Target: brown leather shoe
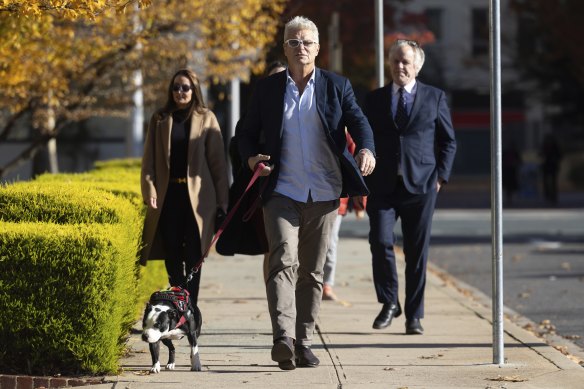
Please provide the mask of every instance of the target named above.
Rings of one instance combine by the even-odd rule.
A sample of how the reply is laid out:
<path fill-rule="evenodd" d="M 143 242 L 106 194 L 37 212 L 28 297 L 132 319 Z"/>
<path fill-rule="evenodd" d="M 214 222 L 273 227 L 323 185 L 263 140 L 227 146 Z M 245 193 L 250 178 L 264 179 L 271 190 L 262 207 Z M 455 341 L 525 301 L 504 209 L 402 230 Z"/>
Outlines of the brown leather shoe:
<path fill-rule="evenodd" d="M 315 367 L 320 364 L 320 360 L 316 357 L 308 346 L 298 346 L 295 348 L 296 362 L 297 367 Z"/>

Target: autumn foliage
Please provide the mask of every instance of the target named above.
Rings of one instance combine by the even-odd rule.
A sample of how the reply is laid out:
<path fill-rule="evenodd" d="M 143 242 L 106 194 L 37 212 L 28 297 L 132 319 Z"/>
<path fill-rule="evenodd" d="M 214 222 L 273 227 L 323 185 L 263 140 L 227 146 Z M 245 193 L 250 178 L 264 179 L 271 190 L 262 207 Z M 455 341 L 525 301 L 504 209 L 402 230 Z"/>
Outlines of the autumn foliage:
<path fill-rule="evenodd" d="M 142 71 L 144 82 L 144 101 L 146 106 L 157 102 L 171 74 L 180 67 L 189 66 L 199 73 L 202 79 L 217 83 L 237 76 L 246 79 L 253 68 L 262 65 L 266 46 L 272 42 L 286 0 L 140 0 L 38 0 L 28 1 L 0 0 L 0 106 L 0 141 L 8 138 L 15 122 L 30 113 L 33 118 L 48 107 L 54 112 L 56 124 L 55 131 L 47 136 L 54 137 L 62 124 L 91 116 L 119 114 L 126 115 L 132 100 L 133 85 L 132 76 L 137 69 Z"/>

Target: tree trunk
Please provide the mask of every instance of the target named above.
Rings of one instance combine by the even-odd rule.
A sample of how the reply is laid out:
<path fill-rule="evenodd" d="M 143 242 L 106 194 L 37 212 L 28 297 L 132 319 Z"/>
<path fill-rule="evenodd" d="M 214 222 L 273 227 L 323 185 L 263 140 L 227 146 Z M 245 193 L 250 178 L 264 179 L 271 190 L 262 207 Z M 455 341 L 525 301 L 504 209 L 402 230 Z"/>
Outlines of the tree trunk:
<path fill-rule="evenodd" d="M 47 173 L 55 174 L 59 172 L 58 165 L 56 137 L 51 137 L 47 142 L 33 157 L 33 162 L 32 177 L 34 178 L 40 174 Z M 33 120 L 33 125 L 38 133 L 42 136 L 50 135 L 54 135 L 55 129 L 55 116 L 54 111 L 50 106 L 38 112 L 37 120 Z"/>

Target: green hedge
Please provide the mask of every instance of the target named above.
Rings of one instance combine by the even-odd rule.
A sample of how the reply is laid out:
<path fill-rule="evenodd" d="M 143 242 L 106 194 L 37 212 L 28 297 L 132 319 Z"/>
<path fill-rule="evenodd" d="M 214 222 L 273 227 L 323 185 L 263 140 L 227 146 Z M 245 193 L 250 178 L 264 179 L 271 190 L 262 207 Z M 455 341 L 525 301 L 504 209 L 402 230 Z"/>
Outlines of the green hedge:
<path fill-rule="evenodd" d="M 138 281 L 142 284 L 164 283 L 159 268 L 151 274 L 141 269 L 136 262 L 141 233 L 143 208 L 139 192 L 139 166 L 133 160 L 126 164 L 118 161 L 111 164 L 104 163 L 99 170 L 81 174 L 42 175 L 39 180 L 0 187 L 0 310 L 11 313 L 0 316 L 0 369 L 6 373 L 48 374 L 113 373 L 119 369 L 119 360 L 124 350 L 124 342 L 146 299 Z"/>
<path fill-rule="evenodd" d="M 142 203 L 139 180 L 140 170 L 128 170 L 112 169 L 110 170 L 93 171 L 88 173 L 50 174 L 44 174 L 37 177 L 35 182 L 45 184 L 52 183 L 56 183 L 60 185 L 73 184 L 78 188 L 83 187 L 90 189 L 100 189 L 128 199 L 133 202 L 136 206 L 140 207 Z"/>
<path fill-rule="evenodd" d="M 60 225 L 49 223 L 12 223 L 0 222 L 0 304 L 4 312 L 11 313 L 0 318 L 0 329 L 2 348 L 0 352 L 0 365 L 12 372 L 24 371 L 29 374 L 66 374 L 112 372 L 117 371 L 125 337 L 134 320 L 136 291 L 135 247 L 128 245 L 127 234 L 121 224 L 111 225 L 94 224 Z"/>
<path fill-rule="evenodd" d="M 0 220 L 19 222 L 47 222 L 59 224 L 84 223 L 105 223 L 110 224 L 119 223 L 133 217 L 132 213 L 136 213 L 136 208 L 112 193 L 94 189 L 84 185 L 77 185 L 72 182 L 54 182 L 50 183 L 30 182 L 20 182 L 0 189 Z"/>

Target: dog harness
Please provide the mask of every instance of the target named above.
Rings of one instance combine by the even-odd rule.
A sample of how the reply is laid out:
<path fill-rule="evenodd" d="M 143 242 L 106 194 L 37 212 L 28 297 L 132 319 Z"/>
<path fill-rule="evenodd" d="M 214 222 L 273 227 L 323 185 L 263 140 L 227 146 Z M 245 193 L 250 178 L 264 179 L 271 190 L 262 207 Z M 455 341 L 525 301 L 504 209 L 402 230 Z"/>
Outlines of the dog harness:
<path fill-rule="evenodd" d="M 185 313 L 187 312 L 190 307 L 190 296 L 189 291 L 180 287 L 170 287 L 169 289 L 158 291 L 153 293 L 150 298 L 150 303 L 154 305 L 161 302 L 170 302 L 177 310 L 181 316 L 175 328 L 182 326 L 186 321 Z"/>

